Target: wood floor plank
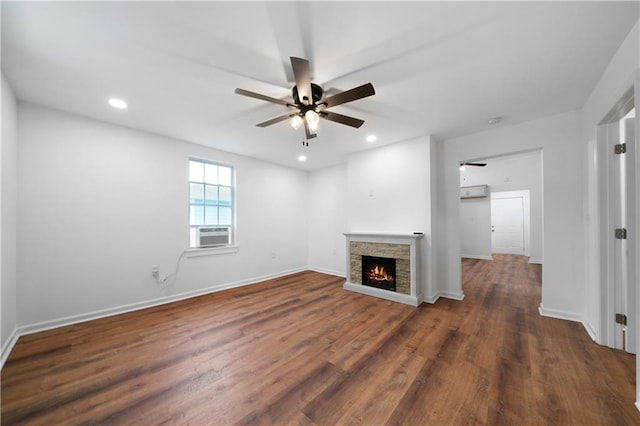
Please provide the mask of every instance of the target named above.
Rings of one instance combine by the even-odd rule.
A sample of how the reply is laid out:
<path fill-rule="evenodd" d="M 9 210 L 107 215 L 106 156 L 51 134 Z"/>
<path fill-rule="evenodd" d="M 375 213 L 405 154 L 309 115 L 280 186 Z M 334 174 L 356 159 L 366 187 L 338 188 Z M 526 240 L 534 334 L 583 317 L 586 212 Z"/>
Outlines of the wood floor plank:
<path fill-rule="evenodd" d="M 635 356 L 594 344 L 580 323 L 541 317 L 538 312 L 541 295 L 541 266 L 529 264 L 525 256 L 495 255 L 493 261 L 466 259 L 462 262 L 464 301 L 444 299 L 416 308 L 342 290 L 343 278 L 308 271 L 169 304 L 20 337 L 1 372 L 1 424 L 17 424 L 195 424 L 283 425 L 372 424 L 422 425 L 427 424 L 492 424 L 625 425 L 640 424 L 640 415 L 635 407 Z"/>

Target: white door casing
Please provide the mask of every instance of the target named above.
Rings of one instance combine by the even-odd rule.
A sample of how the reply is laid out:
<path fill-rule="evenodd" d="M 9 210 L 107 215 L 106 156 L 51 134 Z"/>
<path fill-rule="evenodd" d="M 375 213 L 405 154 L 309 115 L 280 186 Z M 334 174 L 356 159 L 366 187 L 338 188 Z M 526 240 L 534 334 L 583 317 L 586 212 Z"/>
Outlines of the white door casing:
<path fill-rule="evenodd" d="M 636 296 L 636 275 L 635 262 L 631 260 L 636 258 L 635 224 L 636 210 L 636 169 L 634 159 L 636 155 L 635 126 L 635 119 L 627 119 L 623 124 L 626 135 L 625 141 L 621 139 L 620 113 L 605 121 L 598 126 L 597 149 L 597 156 L 601 159 L 598 172 L 599 226 L 599 254 L 601 298 L 599 343 L 632 353 L 636 352 L 637 309 L 635 304 Z M 615 154 L 615 144 L 625 142 L 626 152 L 621 154 Z M 627 239 L 619 239 L 615 237 L 615 229 L 626 229 Z M 616 324 L 616 314 L 627 315 L 627 325 Z"/>

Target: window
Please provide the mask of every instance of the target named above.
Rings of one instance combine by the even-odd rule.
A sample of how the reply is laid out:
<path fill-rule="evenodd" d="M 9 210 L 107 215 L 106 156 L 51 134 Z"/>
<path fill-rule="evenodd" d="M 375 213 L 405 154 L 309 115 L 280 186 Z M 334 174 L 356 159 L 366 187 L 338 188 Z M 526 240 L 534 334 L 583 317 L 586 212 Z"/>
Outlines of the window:
<path fill-rule="evenodd" d="M 190 247 L 199 247 L 198 234 L 198 229 L 205 227 L 216 227 L 216 231 L 220 231 L 220 228 L 226 228 L 229 233 L 228 245 L 231 241 L 231 233 L 234 223 L 234 169 L 230 166 L 199 159 L 189 159 L 189 219 Z"/>

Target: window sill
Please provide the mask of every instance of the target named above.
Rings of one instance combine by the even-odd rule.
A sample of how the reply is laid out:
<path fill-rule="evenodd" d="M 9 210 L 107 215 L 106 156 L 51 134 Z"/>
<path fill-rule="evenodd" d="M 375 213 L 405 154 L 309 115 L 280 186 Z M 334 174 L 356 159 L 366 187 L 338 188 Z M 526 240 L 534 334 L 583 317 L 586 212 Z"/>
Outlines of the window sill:
<path fill-rule="evenodd" d="M 185 251 L 187 257 L 194 257 L 216 255 L 237 253 L 239 250 L 239 245 L 228 245 L 226 246 L 215 247 L 203 248 L 190 248 Z"/>

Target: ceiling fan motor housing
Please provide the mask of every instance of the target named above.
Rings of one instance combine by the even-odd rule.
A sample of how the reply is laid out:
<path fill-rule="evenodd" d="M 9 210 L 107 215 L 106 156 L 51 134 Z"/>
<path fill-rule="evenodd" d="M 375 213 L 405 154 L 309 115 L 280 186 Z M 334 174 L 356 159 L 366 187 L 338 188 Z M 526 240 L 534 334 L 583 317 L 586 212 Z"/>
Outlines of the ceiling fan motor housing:
<path fill-rule="evenodd" d="M 314 83 L 310 83 L 311 87 L 312 97 L 312 102 L 309 104 L 314 104 L 318 102 L 322 99 L 323 95 L 323 88 L 318 85 Z M 292 94 L 295 104 L 304 104 L 299 98 L 297 86 L 294 86 L 292 90 Z"/>

